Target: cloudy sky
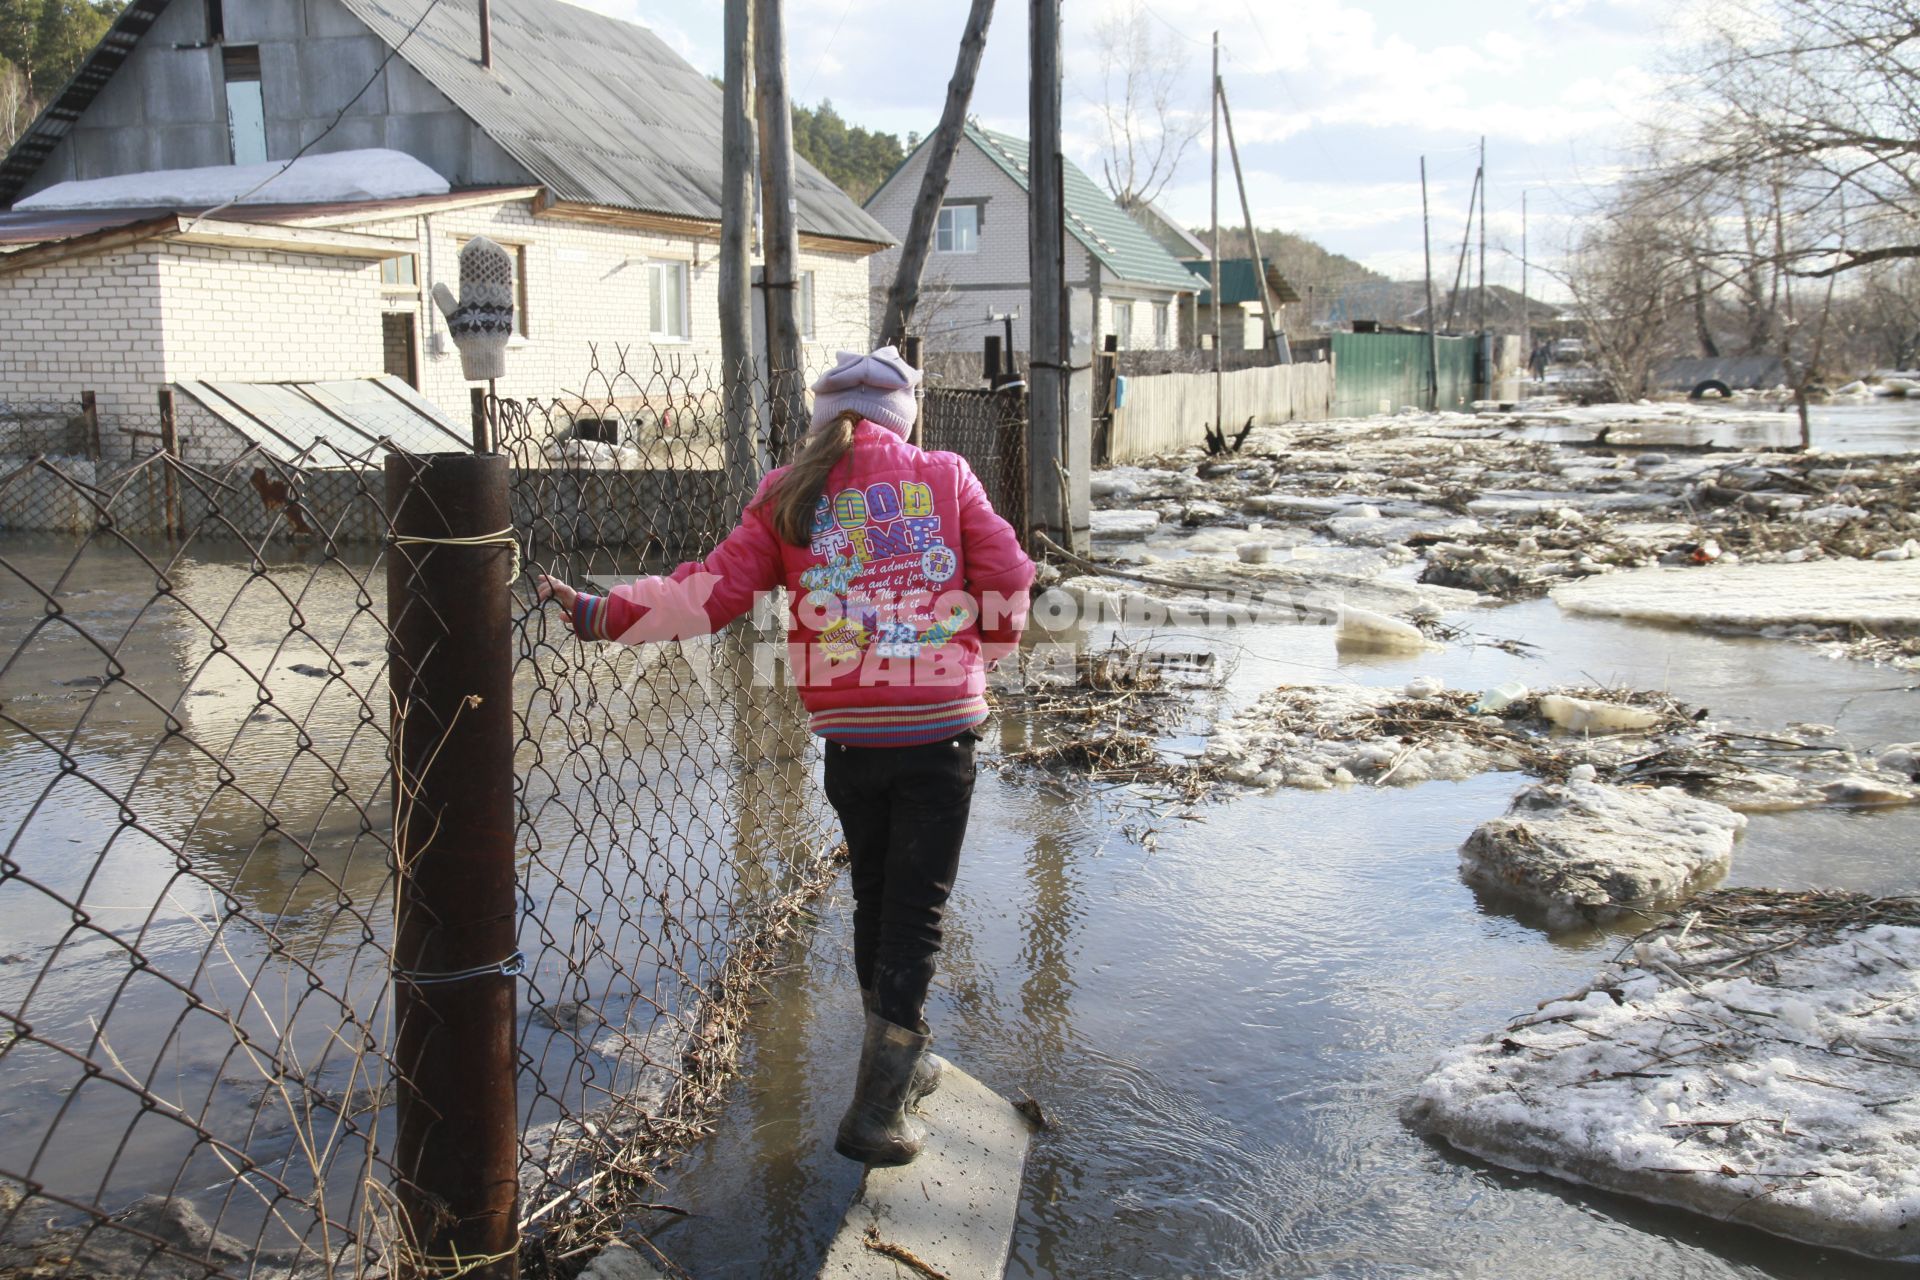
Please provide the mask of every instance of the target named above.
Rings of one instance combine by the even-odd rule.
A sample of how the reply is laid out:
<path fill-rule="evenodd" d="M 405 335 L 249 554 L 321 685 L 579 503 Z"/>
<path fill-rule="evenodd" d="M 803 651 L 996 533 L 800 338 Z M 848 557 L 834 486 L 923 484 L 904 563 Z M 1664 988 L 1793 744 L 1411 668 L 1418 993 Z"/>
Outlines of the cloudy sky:
<path fill-rule="evenodd" d="M 1673 0 L 1227 0 L 1071 0 L 1063 16 L 1069 154 L 1099 176 L 1099 61 L 1093 33 L 1102 19 L 1135 4 L 1168 58 L 1184 59 L 1187 106 L 1204 113 L 1211 34 L 1221 33 L 1223 68 L 1257 222 L 1300 232 L 1398 278 L 1418 278 L 1421 268 L 1419 160 L 1429 158 L 1436 276 L 1450 278 L 1466 218 L 1479 138 L 1485 134 L 1489 169 L 1489 281 L 1519 285 L 1522 191 L 1527 192 L 1530 257 L 1550 261 L 1565 240 L 1569 219 L 1608 181 L 1633 112 L 1644 109 L 1672 65 Z M 851 122 L 899 133 L 928 133 L 937 121 L 967 5 L 964 0 L 788 0 L 790 74 L 796 100 L 810 105 L 826 97 Z M 972 107 L 989 127 L 1026 135 L 1027 5 L 1001 0 Z M 719 71 L 722 0 L 585 0 L 594 8 L 650 26 L 701 70 Z M 1208 219 L 1208 160 L 1204 130 L 1159 203 L 1192 225 Z M 1222 220 L 1240 217 L 1229 175 L 1223 179 Z"/>

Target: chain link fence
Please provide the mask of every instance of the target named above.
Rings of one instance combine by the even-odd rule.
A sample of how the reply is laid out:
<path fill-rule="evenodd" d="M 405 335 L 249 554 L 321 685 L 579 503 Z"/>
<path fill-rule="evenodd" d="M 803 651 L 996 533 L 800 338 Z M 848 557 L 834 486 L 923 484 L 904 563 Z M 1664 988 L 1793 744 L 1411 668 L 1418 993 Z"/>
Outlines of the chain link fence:
<path fill-rule="evenodd" d="M 536 572 L 599 586 L 699 555 L 728 530 L 769 459 L 745 454 L 774 434 L 740 407 L 768 405 L 766 388 L 688 361 L 628 369 L 624 356 L 596 369 L 579 394 L 488 406 L 488 430 L 506 460 L 515 567 L 505 626 L 511 638 L 512 954 L 431 978 L 396 950 L 395 913 L 413 874 L 402 854 L 449 810 L 422 817 L 395 759 L 412 753 L 435 788 L 483 787 L 436 751 L 462 713 L 435 724 L 394 705 L 396 620 L 442 570 L 488 548 L 390 545 L 411 504 L 445 501 L 387 476 L 396 456 L 424 476 L 459 440 L 406 414 L 302 438 L 292 425 L 248 433 L 181 409 L 159 421 L 102 423 L 106 448 L 87 457 L 26 437 L 0 469 L 0 888 L 0 1276 L 290 1276 L 483 1273 L 501 1259 L 426 1253 L 404 1193 L 418 1171 L 394 1143 L 402 1098 L 436 1086 L 401 1069 L 399 1012 L 429 980 L 509 994 L 517 1193 L 509 1237 L 534 1272 L 560 1273 L 650 1202 L 654 1172 L 709 1124 L 755 982 L 835 870 L 835 827 L 811 779 L 815 749 L 783 672 L 782 612 L 776 602 L 707 641 L 635 648 L 579 645 L 532 593 Z M 968 452 L 997 504 L 1024 490 L 1008 398 L 947 401 L 928 398 L 928 444 Z M 496 537 L 489 572 L 505 573 L 508 548 Z"/>
<path fill-rule="evenodd" d="M 957 452 L 966 457 L 981 480 L 996 511 L 1024 535 L 1028 527 L 1027 401 L 1024 383 L 997 390 L 949 388 L 934 388 L 925 393 L 921 409 L 920 442 L 925 449 Z"/>

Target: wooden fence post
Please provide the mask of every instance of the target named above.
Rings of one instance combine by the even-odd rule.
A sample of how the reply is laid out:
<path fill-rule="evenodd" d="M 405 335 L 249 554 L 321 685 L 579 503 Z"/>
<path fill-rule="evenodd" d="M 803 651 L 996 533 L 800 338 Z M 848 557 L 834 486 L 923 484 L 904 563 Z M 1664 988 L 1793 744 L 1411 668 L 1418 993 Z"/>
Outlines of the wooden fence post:
<path fill-rule="evenodd" d="M 179 536 L 180 526 L 175 468 L 179 458 L 179 447 L 174 393 L 171 387 L 162 387 L 158 393 L 163 482 L 163 535 L 170 538 Z"/>

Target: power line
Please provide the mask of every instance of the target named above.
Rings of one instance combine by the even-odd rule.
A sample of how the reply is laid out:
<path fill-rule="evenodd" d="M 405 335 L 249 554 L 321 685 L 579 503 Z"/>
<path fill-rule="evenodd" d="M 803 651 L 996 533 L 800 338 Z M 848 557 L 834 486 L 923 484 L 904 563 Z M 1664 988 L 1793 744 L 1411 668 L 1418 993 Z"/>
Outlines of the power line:
<path fill-rule="evenodd" d="M 852 6 L 853 0 L 847 0 L 833 31 L 810 71 L 808 80 L 802 89 L 800 97 L 805 97 L 818 74 L 821 66 L 830 52 L 843 26 Z"/>

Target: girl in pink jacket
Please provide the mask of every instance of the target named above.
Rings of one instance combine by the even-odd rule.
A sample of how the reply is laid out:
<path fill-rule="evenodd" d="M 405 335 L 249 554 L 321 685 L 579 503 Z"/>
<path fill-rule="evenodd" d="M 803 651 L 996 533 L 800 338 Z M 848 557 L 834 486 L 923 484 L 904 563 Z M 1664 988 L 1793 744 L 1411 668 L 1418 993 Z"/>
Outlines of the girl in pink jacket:
<path fill-rule="evenodd" d="M 538 590 L 564 607 L 576 636 L 634 644 L 707 634 L 750 611 L 758 593 L 787 587 L 790 673 L 825 749 L 825 794 L 840 818 L 849 848 L 854 896 L 854 960 L 868 1016 L 852 1104 L 840 1126 L 835 1149 L 867 1164 L 903 1164 L 917 1156 L 923 1137 L 906 1117 L 906 1107 L 937 1085 L 939 1066 L 923 1015 L 970 806 L 987 668 L 1019 646 L 1034 568 L 962 456 L 921 450 L 909 442 L 920 373 L 887 346 L 866 357 L 847 353 L 815 383 L 812 427 L 792 464 L 768 474 L 736 527 L 706 559 L 594 596 L 542 575 Z"/>

